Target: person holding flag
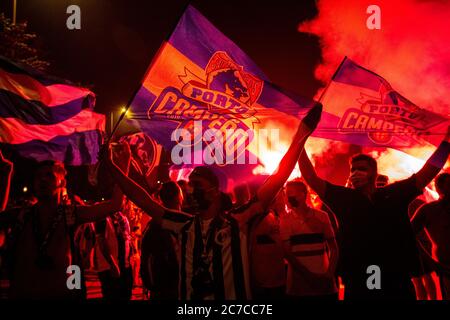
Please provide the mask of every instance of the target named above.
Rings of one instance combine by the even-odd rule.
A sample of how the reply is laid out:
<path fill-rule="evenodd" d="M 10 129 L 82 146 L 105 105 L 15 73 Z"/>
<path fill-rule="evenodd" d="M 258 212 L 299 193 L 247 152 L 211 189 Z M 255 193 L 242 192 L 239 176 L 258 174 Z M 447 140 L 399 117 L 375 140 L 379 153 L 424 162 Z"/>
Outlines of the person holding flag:
<path fill-rule="evenodd" d="M 6 230 L 10 227 L 11 231 L 6 242 L 6 271 L 10 281 L 9 298 L 16 299 L 77 299 L 82 298 L 82 290 L 71 290 L 68 285 L 70 273 L 69 268 L 74 262 L 74 232 L 77 226 L 82 224 L 101 220 L 120 210 L 123 200 L 123 195 L 119 187 L 115 186 L 111 199 L 90 206 L 74 204 L 67 196 L 66 185 L 66 171 L 64 165 L 57 161 L 48 160 L 38 163 L 33 182 L 33 191 L 38 200 L 36 204 L 30 207 L 20 207 L 0 212 L 0 229 Z M 121 157 L 118 165 L 124 173 L 129 171 L 130 157 Z M 12 171 L 12 165 L 1 158 L 2 167 L 9 167 Z M 6 191 L 9 187 L 10 179 L 7 179 Z"/>
<path fill-rule="evenodd" d="M 341 233 L 341 272 L 345 287 L 345 299 L 415 299 L 414 287 L 411 278 L 419 275 L 421 266 L 414 234 L 408 216 L 408 206 L 434 178 L 444 166 L 450 154 L 450 127 L 448 127 L 446 136 L 439 146 L 420 171 L 407 179 L 393 183 L 381 188 L 376 188 L 377 162 L 370 155 L 361 154 L 354 156 L 350 162 L 350 176 L 351 188 L 335 185 L 319 177 L 305 151 L 302 153 L 299 162 L 299 166 L 303 177 L 310 187 L 318 194 L 321 199 L 338 217 L 342 226 Z"/>
<path fill-rule="evenodd" d="M 321 104 L 317 104 L 301 122 L 290 146 L 280 163 L 276 172 L 267 179 L 257 192 L 256 197 L 232 214 L 226 214 L 221 201 L 223 196 L 219 189 L 219 180 L 212 170 L 204 166 L 196 167 L 189 176 L 189 183 L 193 189 L 193 197 L 196 203 L 197 215 L 193 216 L 170 210 L 157 203 L 147 192 L 128 177 L 126 173 L 117 166 L 113 158 L 114 154 L 110 148 L 108 162 L 111 173 L 128 198 L 142 209 L 164 228 L 177 234 L 181 253 L 179 259 L 180 268 L 179 299 L 184 300 L 241 300 L 251 298 L 249 275 L 247 238 L 248 222 L 254 216 L 264 214 L 269 206 L 292 172 L 307 139 L 319 122 L 322 108 Z"/>
<path fill-rule="evenodd" d="M 260 164 L 265 146 L 262 141 L 268 141 L 267 146 L 272 146 L 282 152 L 274 131 L 269 133 L 271 127 L 282 128 L 284 123 L 292 123 L 294 128 L 313 106 L 314 102 L 310 99 L 289 93 L 275 85 L 243 50 L 216 27 L 192 5 L 188 5 L 172 32 L 163 43 L 149 66 L 140 86 L 128 106 L 129 110 L 126 116 L 127 123 L 145 133 L 171 153 L 173 163 L 179 168 L 191 168 L 205 163 L 211 166 L 219 176 L 227 176 L 230 180 L 230 192 L 232 176 L 248 180 L 253 178 L 253 170 Z"/>

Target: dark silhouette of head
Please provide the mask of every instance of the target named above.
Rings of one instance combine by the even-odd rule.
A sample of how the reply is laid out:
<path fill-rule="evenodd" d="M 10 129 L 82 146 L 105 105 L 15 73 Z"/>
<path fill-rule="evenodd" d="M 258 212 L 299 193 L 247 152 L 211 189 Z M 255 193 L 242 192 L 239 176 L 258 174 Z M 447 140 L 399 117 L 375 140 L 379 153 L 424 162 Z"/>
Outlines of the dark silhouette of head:
<path fill-rule="evenodd" d="M 293 209 L 306 206 L 306 201 L 308 192 L 307 188 L 304 182 L 300 179 L 295 179 L 286 183 L 285 194 L 286 194 L 287 204 L 290 209 Z"/>
<path fill-rule="evenodd" d="M 178 184 L 176 182 L 170 181 L 162 184 L 161 188 L 159 191 L 159 197 L 163 205 L 167 208 L 171 209 L 180 210 L 183 202 L 183 196 L 182 191 Z"/>
<path fill-rule="evenodd" d="M 66 176 L 67 172 L 65 168 L 63 163 L 57 161 L 49 160 L 38 163 L 34 176 L 33 185 L 33 189 L 34 193 L 39 200 L 54 197 L 66 187 Z"/>
<path fill-rule="evenodd" d="M 435 179 L 435 183 L 436 189 L 439 194 L 441 198 L 450 199 L 450 173 L 442 173 Z"/>
<path fill-rule="evenodd" d="M 352 186 L 356 189 L 364 189 L 368 187 L 375 187 L 376 179 L 378 175 L 377 164 L 376 160 L 372 157 L 368 155 L 364 154 L 357 154 L 351 158 L 350 163 L 350 176 L 349 178 Z"/>
<path fill-rule="evenodd" d="M 196 206 L 199 212 L 203 212 L 207 210 L 215 201 L 221 201 L 217 199 L 220 197 L 219 184 L 219 180 L 216 174 L 209 168 L 205 166 L 201 166 L 194 168 L 189 177 L 189 183 L 192 189 L 192 196 Z"/>
<path fill-rule="evenodd" d="M 250 191 L 248 186 L 245 182 L 244 184 L 242 184 L 235 186 L 233 190 L 235 201 L 235 206 L 240 206 L 246 203 L 250 200 Z"/>

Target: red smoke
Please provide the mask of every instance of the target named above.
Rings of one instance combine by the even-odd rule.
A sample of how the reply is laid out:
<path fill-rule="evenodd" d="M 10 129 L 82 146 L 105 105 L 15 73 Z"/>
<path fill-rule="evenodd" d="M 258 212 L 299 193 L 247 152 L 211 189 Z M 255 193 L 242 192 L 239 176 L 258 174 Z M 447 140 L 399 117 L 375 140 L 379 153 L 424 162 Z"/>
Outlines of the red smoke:
<path fill-rule="evenodd" d="M 419 106 L 447 116 L 450 116 L 450 3 L 446 1 L 391 0 L 373 1 L 351 0 L 340 1 L 332 0 L 317 0 L 318 14 L 313 20 L 301 23 L 298 28 L 300 32 L 311 33 L 319 37 L 322 50 L 323 63 L 316 68 L 316 77 L 325 84 L 329 81 L 342 59 L 346 56 L 363 66 L 381 75 L 401 94 Z M 381 150 L 376 155 L 383 164 L 385 171 L 397 171 L 396 179 L 411 175 L 409 171 L 388 160 L 393 157 L 392 150 Z M 378 5 L 381 10 L 381 30 L 369 30 L 366 26 L 367 18 L 371 15 L 366 12 L 368 5 Z M 417 169 L 417 164 L 408 169 Z M 428 155 L 433 150 L 426 150 Z M 415 150 L 414 155 L 421 153 Z"/>
<path fill-rule="evenodd" d="M 376 1 L 347 0 L 343 1 L 329 0 L 319 0 L 317 4 L 319 12 L 317 17 L 311 21 L 303 23 L 299 26 L 299 31 L 315 34 L 320 37 L 322 51 L 323 63 L 316 69 L 316 76 L 326 84 L 345 55 L 359 64 L 379 74 L 388 80 L 396 90 L 418 105 L 442 114 L 449 115 L 450 97 L 450 32 L 449 28 L 450 14 L 450 3 L 445 1 L 416 1 L 412 0 Z M 369 30 L 366 26 L 366 21 L 369 16 L 366 12 L 367 6 L 377 4 L 381 10 L 381 30 Z"/>

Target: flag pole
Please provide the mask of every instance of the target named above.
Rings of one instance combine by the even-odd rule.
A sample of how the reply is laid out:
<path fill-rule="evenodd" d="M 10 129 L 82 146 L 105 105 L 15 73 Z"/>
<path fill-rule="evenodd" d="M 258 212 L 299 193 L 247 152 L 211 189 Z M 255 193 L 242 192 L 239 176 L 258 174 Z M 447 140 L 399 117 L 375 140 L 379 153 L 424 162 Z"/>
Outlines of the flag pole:
<path fill-rule="evenodd" d="M 12 24 L 15 25 L 16 25 L 16 21 L 17 9 L 17 0 L 13 0 L 13 17 L 12 21 L 13 19 Z"/>
<path fill-rule="evenodd" d="M 171 36 L 174 32 L 179 23 L 179 22 L 186 11 L 191 4 L 191 1 L 189 0 L 183 10 L 180 16 L 176 21 L 174 26 L 165 38 L 162 44 L 152 59 L 139 85 L 130 98 L 127 103 L 122 113 L 114 127 L 111 132 L 107 140 L 106 144 L 109 144 L 120 124 L 125 117 L 128 111 L 131 106 L 133 100 L 138 93 L 144 80 L 145 80 L 148 74 L 164 48 Z"/>
<path fill-rule="evenodd" d="M 328 82 L 326 86 L 322 92 L 318 100 L 320 102 L 322 102 L 322 100 L 331 83 L 336 76 L 339 71 L 341 68 L 343 64 L 347 58 L 347 56 L 345 56 L 341 62 L 331 78 Z"/>

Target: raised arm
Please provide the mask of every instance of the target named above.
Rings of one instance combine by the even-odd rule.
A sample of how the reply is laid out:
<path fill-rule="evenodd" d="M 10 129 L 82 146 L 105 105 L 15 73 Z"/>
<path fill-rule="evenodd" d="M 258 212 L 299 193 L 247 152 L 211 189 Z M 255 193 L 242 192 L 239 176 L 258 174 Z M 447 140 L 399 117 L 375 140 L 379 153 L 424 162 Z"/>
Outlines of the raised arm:
<path fill-rule="evenodd" d="M 282 159 L 275 173 L 270 176 L 260 188 L 257 192 L 257 197 L 260 204 L 265 211 L 272 201 L 286 181 L 293 170 L 302 150 L 304 149 L 304 145 L 307 138 L 314 130 L 320 120 L 322 109 L 322 105 L 318 102 L 309 112 L 299 125 L 298 129 L 288 150 Z"/>
<path fill-rule="evenodd" d="M 120 187 L 116 184 L 114 186 L 112 195 L 111 199 L 94 205 L 88 206 L 77 206 L 77 222 L 80 224 L 92 222 L 99 221 L 104 219 L 110 215 L 120 210 L 122 206 L 124 198 L 123 193 Z M 125 151 L 125 147 L 121 145 L 118 149 L 116 153 L 117 161 L 119 170 L 120 170 L 128 174 L 129 169 L 130 165 L 130 156 L 127 149 Z"/>
<path fill-rule="evenodd" d="M 449 156 L 450 152 L 450 125 L 447 129 L 447 134 L 442 142 L 433 154 L 428 160 L 419 172 L 416 173 L 416 184 L 417 188 L 421 190 L 427 186 L 434 178 L 438 174 L 445 164 Z"/>
<path fill-rule="evenodd" d="M 127 176 L 127 173 L 123 172 L 116 164 L 113 158 L 113 154 L 110 146 L 107 159 L 107 164 L 112 175 L 114 179 L 126 196 L 134 203 L 143 210 L 154 219 L 156 219 L 155 221 L 161 220 L 165 212 L 165 208 L 155 201 L 152 198 L 146 191 Z M 128 158 L 130 155 L 130 149 L 128 144 L 124 143 L 125 155 L 128 154 Z"/>
<path fill-rule="evenodd" d="M 299 167 L 303 178 L 309 186 L 311 188 L 316 192 L 321 199 L 325 196 L 326 188 L 326 181 L 320 178 L 317 174 L 305 150 L 301 154 L 299 160 Z"/>
<path fill-rule="evenodd" d="M 4 211 L 6 208 L 8 202 L 10 187 L 11 179 L 13 171 L 13 163 L 8 160 L 4 158 L 2 153 L 0 150 L 0 212 Z"/>
<path fill-rule="evenodd" d="M 122 192 L 120 188 L 115 184 L 113 191 L 111 199 L 106 201 L 101 202 L 93 205 L 87 206 L 76 206 L 77 219 L 77 223 L 81 224 L 99 221 L 104 219 L 121 209 L 124 197 Z"/>
<path fill-rule="evenodd" d="M 339 252 L 337 243 L 335 238 L 334 237 L 327 240 L 327 245 L 329 249 L 329 264 L 327 272 L 329 276 L 335 277 L 335 274 L 338 262 Z"/>

